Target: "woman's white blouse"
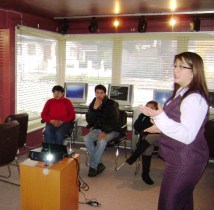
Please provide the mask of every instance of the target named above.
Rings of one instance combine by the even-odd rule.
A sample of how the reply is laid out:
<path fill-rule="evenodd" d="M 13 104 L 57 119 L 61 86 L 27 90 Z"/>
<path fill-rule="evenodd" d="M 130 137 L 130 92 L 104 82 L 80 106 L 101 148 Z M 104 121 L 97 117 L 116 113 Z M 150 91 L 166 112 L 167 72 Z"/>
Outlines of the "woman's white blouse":
<path fill-rule="evenodd" d="M 183 100 L 180 107 L 181 114 L 180 123 L 173 120 L 168 117 L 164 111 L 160 114 L 158 116 L 154 117 L 153 118 L 157 127 L 161 130 L 161 132 L 170 137 L 176 140 L 186 144 L 190 144 L 195 138 L 204 120 L 207 113 L 208 107 L 208 106 L 205 100 L 200 94 L 196 93 L 193 93 L 184 98 Z M 182 89 L 180 88 L 177 92 L 176 97 L 181 94 L 181 96 L 185 93 L 187 89 Z"/>

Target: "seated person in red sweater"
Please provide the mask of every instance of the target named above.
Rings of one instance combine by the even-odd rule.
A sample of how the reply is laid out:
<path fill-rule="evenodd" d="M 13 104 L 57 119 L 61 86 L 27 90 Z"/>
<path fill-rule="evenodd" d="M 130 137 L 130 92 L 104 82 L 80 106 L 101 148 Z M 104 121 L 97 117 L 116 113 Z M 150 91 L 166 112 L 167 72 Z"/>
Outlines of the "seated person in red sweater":
<path fill-rule="evenodd" d="M 41 114 L 41 117 L 46 123 L 44 135 L 44 142 L 46 143 L 63 144 L 64 139 L 65 135 L 69 130 L 71 127 L 71 123 L 75 118 L 75 113 L 74 108 L 70 100 L 66 98 L 64 98 L 64 89 L 61 85 L 57 85 L 52 88 L 53 96 L 53 98 L 49 99 L 46 103 Z"/>

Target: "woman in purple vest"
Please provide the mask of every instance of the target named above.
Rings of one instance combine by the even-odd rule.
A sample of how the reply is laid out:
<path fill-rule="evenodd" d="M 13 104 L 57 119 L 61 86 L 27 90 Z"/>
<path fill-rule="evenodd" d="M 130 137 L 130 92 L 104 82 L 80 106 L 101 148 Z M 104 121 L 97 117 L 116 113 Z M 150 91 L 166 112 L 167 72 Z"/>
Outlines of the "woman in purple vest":
<path fill-rule="evenodd" d="M 163 109 L 159 106 L 159 110 L 154 110 L 147 107 L 146 106 L 141 108 L 142 113 L 151 117 L 154 121 L 154 125 L 144 131 L 146 132 L 153 133 L 161 130 L 160 145 L 160 155 L 165 161 L 165 167 L 159 197 L 158 210 L 193 210 L 193 192 L 196 185 L 205 169 L 209 157 L 209 153 L 207 143 L 204 137 L 204 126 L 207 119 L 208 111 L 208 92 L 204 74 L 203 60 L 198 54 L 190 52 L 184 52 L 175 56 L 174 61 L 173 73 L 174 75 L 174 90 L 172 96 L 165 104 Z"/>

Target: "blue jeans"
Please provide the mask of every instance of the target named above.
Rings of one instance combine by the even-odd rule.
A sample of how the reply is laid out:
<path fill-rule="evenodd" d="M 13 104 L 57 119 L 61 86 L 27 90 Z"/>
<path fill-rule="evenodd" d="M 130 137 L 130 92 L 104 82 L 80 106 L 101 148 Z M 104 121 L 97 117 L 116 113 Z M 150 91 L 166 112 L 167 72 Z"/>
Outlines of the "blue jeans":
<path fill-rule="evenodd" d="M 84 140 L 88 153 L 89 153 L 90 163 L 89 162 L 91 168 L 97 169 L 97 166 L 100 162 L 101 164 L 102 156 L 103 154 L 107 144 L 110 140 L 118 136 L 119 134 L 119 132 L 113 131 L 112 132 L 107 134 L 104 139 L 98 140 L 99 133 L 103 132 L 99 129 L 93 129 L 95 130 L 91 130 L 85 137 L 84 135 Z M 96 145 L 95 143 L 96 141 Z"/>
<path fill-rule="evenodd" d="M 60 126 L 58 127 L 54 127 L 52 124 L 46 123 L 44 134 L 44 142 L 47 143 L 59 144 L 63 144 L 64 139 L 66 134 L 68 133 L 69 129 L 71 129 L 71 124 L 70 122 L 68 123 L 64 123 Z"/>

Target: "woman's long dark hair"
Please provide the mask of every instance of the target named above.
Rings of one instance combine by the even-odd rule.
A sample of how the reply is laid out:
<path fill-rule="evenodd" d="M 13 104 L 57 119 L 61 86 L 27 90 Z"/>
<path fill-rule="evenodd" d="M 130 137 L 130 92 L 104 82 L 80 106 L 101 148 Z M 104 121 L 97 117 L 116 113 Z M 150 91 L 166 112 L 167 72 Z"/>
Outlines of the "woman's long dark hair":
<path fill-rule="evenodd" d="M 186 91 L 182 97 L 183 100 L 189 93 L 193 92 L 197 92 L 201 94 L 205 99 L 207 102 L 208 103 L 209 102 L 208 93 L 208 89 L 206 84 L 204 70 L 204 66 L 202 58 L 197 54 L 192 52 L 185 52 L 175 55 L 174 62 L 174 63 L 178 60 L 183 61 L 183 60 L 191 67 L 193 74 L 193 78 L 189 85 L 188 86 L 189 89 Z M 175 96 L 177 91 L 180 87 L 177 83 L 174 83 L 174 89 L 171 98 L 172 100 Z"/>

